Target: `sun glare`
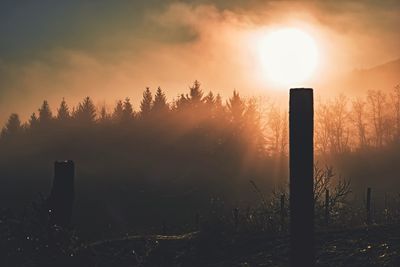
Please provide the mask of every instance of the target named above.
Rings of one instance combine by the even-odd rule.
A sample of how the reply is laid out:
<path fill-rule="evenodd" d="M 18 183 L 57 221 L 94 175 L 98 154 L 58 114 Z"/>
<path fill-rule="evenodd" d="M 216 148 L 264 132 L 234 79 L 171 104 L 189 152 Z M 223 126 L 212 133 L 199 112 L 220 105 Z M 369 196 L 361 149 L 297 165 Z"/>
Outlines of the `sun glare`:
<path fill-rule="evenodd" d="M 276 30 L 265 35 L 259 45 L 259 51 L 262 65 L 264 70 L 263 73 L 267 77 L 269 81 L 276 83 L 277 85 L 294 86 L 304 86 L 303 83 L 310 79 L 316 68 L 318 63 L 318 50 L 315 42 L 311 36 L 301 30 L 294 28 L 285 28 L 283 29 Z"/>

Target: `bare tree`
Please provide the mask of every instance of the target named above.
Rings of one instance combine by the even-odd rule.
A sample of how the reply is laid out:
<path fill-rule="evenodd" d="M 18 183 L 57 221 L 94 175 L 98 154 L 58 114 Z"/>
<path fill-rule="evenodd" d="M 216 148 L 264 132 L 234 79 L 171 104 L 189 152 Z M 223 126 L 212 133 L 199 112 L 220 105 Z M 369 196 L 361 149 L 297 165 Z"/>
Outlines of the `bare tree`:
<path fill-rule="evenodd" d="M 287 152 L 288 138 L 288 117 L 286 111 L 282 111 L 274 105 L 272 105 L 270 110 L 269 110 L 267 123 L 268 127 L 268 140 L 270 145 L 269 148 L 274 155 L 283 155 Z"/>
<path fill-rule="evenodd" d="M 316 163 L 314 166 L 314 200 L 316 204 L 323 202 L 323 195 L 326 190 L 330 190 L 331 192 L 329 202 L 330 200 L 330 206 L 336 206 L 339 202 L 343 202 L 346 196 L 351 192 L 350 187 L 350 180 L 345 179 L 335 173 L 332 166 L 326 166 L 322 168 Z"/>
<path fill-rule="evenodd" d="M 315 120 L 315 147 L 317 151 L 318 152 L 323 155 L 327 155 L 329 151 L 330 130 L 331 126 L 330 125 L 331 121 L 330 119 L 331 115 L 330 112 L 329 107 L 330 106 L 325 103 L 319 102 L 317 106 L 316 105 Z"/>
<path fill-rule="evenodd" d="M 355 99 L 357 100 L 353 100 L 352 105 L 352 121 L 357 131 L 358 139 L 358 147 L 363 148 L 367 147 L 368 143 L 367 136 L 367 125 L 365 115 L 366 117 L 366 102 L 359 98 Z"/>
<path fill-rule="evenodd" d="M 394 125 L 395 129 L 394 138 L 395 141 L 399 141 L 400 139 L 400 84 L 399 84 L 395 86 L 393 91 L 391 95 L 391 100 L 393 109 L 394 119 Z"/>
<path fill-rule="evenodd" d="M 376 147 L 382 147 L 384 143 L 385 125 L 385 110 L 387 102 L 386 100 L 386 96 L 383 92 L 379 91 L 369 91 L 367 97 L 370 108 L 370 116 L 372 123 L 374 135 L 374 142 Z"/>
<path fill-rule="evenodd" d="M 351 181 L 336 174 L 333 167 L 328 165 L 321 167 L 317 162 L 314 166 L 314 202 L 317 216 L 323 214 L 325 210 L 325 192 L 329 190 L 328 206 L 329 208 L 328 212 L 336 216 L 342 215 L 345 207 L 346 200 L 351 192 Z M 281 207 L 282 197 L 284 202 L 288 202 L 289 198 L 288 185 L 281 186 L 272 191 L 271 197 L 268 202 L 267 198 L 254 181 L 250 181 L 252 188 L 258 197 L 259 197 L 260 203 L 259 209 L 261 209 L 263 214 L 267 214 L 264 223 L 268 223 L 268 221 L 273 221 L 275 226 L 280 224 L 280 219 L 278 215 L 282 208 L 286 209 L 285 215 L 289 213 L 288 206 Z"/>
<path fill-rule="evenodd" d="M 349 150 L 349 140 L 348 117 L 347 102 L 347 98 L 343 95 L 339 95 L 341 96 L 336 97 L 334 101 L 330 104 L 330 110 L 329 114 L 330 114 L 329 120 L 331 121 L 329 124 L 329 132 L 330 140 L 331 152 L 340 154 L 345 152 Z"/>

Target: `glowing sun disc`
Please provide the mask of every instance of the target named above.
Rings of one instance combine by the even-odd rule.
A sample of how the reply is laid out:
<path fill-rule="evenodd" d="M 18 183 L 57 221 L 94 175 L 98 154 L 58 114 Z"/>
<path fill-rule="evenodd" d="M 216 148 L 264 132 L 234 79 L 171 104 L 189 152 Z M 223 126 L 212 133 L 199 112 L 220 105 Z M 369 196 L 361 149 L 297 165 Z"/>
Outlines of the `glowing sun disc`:
<path fill-rule="evenodd" d="M 278 84 L 294 86 L 306 81 L 311 77 L 317 66 L 318 60 L 318 50 L 315 42 L 311 36 L 300 30 L 293 28 L 287 28 L 283 29 L 277 30 L 266 35 L 264 39 L 260 43 L 260 48 L 259 48 L 262 65 L 269 80 Z"/>

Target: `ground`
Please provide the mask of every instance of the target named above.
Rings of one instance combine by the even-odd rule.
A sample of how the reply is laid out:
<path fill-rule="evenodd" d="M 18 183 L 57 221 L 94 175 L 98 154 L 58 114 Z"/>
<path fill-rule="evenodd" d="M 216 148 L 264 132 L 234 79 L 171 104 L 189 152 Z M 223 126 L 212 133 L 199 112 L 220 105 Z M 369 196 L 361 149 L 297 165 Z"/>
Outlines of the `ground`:
<path fill-rule="evenodd" d="M 205 234 L 198 231 L 183 235 L 164 236 L 160 235 L 148 236 L 129 236 L 119 239 L 89 243 L 77 249 L 73 257 L 87 266 L 213 266 L 225 266 L 229 267 L 242 266 L 288 266 L 288 235 L 283 235 L 275 237 L 257 234 L 237 234 L 225 235 L 220 233 L 212 234 Z M 375 266 L 400 266 L 400 225 L 376 225 L 374 226 L 343 230 L 320 231 L 316 233 L 316 244 L 317 266 L 358 266 L 362 267 Z"/>

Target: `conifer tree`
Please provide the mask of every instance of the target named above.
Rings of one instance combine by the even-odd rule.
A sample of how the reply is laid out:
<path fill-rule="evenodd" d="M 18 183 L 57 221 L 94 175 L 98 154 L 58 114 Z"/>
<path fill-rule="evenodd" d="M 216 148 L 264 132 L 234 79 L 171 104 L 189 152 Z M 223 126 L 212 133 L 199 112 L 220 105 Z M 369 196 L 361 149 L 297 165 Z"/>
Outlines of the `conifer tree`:
<path fill-rule="evenodd" d="M 162 88 L 158 87 L 154 98 L 152 110 L 153 111 L 157 113 L 163 113 L 168 111 L 169 110 L 169 106 L 167 102 L 166 97 L 164 93 L 161 89 Z"/>
<path fill-rule="evenodd" d="M 228 118 L 224 104 L 223 106 L 222 98 L 220 94 L 217 94 L 215 98 L 214 105 L 213 113 L 213 117 L 218 118 L 218 120 L 224 123 L 226 123 Z"/>
<path fill-rule="evenodd" d="M 125 121 L 125 122 L 130 120 L 133 119 L 134 115 L 134 113 L 132 105 L 130 102 L 130 99 L 127 97 L 123 103 L 122 120 Z"/>
<path fill-rule="evenodd" d="M 120 100 L 118 100 L 113 112 L 112 116 L 114 121 L 117 122 L 121 122 L 122 120 L 124 111 L 123 106 L 123 102 Z"/>
<path fill-rule="evenodd" d="M 183 111 L 188 106 L 189 102 L 188 95 L 181 94 L 178 98 L 175 103 L 175 109 L 179 111 Z"/>
<path fill-rule="evenodd" d="M 193 85 L 189 88 L 190 90 L 190 95 L 189 93 L 190 98 L 189 98 L 192 105 L 198 106 L 203 100 L 203 93 L 201 89 L 200 88 L 200 83 L 196 80 Z"/>
<path fill-rule="evenodd" d="M 215 98 L 213 93 L 212 92 L 211 90 L 206 96 L 204 99 L 204 101 L 207 105 L 208 106 L 213 106 L 215 103 Z"/>
<path fill-rule="evenodd" d="M 140 105 L 140 113 L 142 117 L 148 115 L 151 111 L 152 108 L 153 96 L 148 86 L 145 91 L 143 93 L 143 98 Z"/>
<path fill-rule="evenodd" d="M 57 119 L 61 121 L 65 121 L 69 119 L 70 117 L 69 107 L 68 106 L 64 98 L 63 98 L 60 104 L 60 106 L 57 111 L 58 111 L 57 115 Z"/>
<path fill-rule="evenodd" d="M 238 123 L 240 124 L 242 121 L 243 116 L 245 109 L 245 104 L 239 95 L 239 93 L 235 90 L 234 89 L 233 95 L 229 100 L 227 104 L 228 112 L 229 110 L 232 120 L 235 124 Z"/>
<path fill-rule="evenodd" d="M 21 132 L 22 130 L 21 122 L 18 114 L 14 113 L 12 114 L 11 114 L 9 118 L 2 131 L 2 136 L 15 136 Z"/>
<path fill-rule="evenodd" d="M 79 103 L 74 115 L 75 119 L 79 122 L 84 123 L 91 123 L 95 122 L 96 116 L 96 109 L 94 104 L 90 97 L 86 97 L 83 101 Z"/>
<path fill-rule="evenodd" d="M 36 128 L 38 124 L 38 119 L 35 113 L 34 111 L 30 117 L 29 122 L 29 127 L 32 129 Z"/>
<path fill-rule="evenodd" d="M 222 98 L 219 93 L 218 95 L 217 93 L 216 99 L 215 97 L 215 102 L 216 110 L 219 111 L 223 111 L 224 107 L 223 108 Z"/>
<path fill-rule="evenodd" d="M 206 116 L 210 116 L 214 118 L 215 118 L 215 110 L 216 108 L 215 103 L 215 99 L 214 94 L 210 91 L 204 98 L 203 100 L 206 108 L 204 114 Z"/>
<path fill-rule="evenodd" d="M 48 124 L 52 119 L 52 113 L 49 106 L 48 102 L 45 100 L 44 100 L 42 105 L 39 109 L 39 117 L 38 119 L 41 124 Z"/>
<path fill-rule="evenodd" d="M 106 106 L 104 105 L 102 105 L 100 109 L 99 116 L 99 121 L 103 123 L 109 120 L 110 119 L 110 115 L 107 112 Z"/>

